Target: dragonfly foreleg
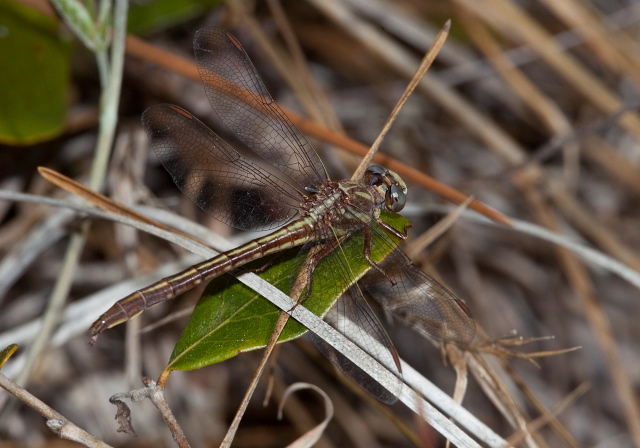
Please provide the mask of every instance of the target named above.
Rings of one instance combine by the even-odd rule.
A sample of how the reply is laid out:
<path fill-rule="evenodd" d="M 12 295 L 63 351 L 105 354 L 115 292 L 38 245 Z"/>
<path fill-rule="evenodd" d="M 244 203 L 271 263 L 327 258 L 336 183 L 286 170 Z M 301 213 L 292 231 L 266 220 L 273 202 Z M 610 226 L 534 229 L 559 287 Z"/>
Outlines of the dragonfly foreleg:
<path fill-rule="evenodd" d="M 377 217 L 376 221 L 378 225 L 379 225 L 386 231 L 403 240 L 407 238 L 407 234 L 399 231 L 393 227 L 389 224 L 385 222 L 381 219 Z M 410 227 L 410 225 L 406 227 L 406 228 Z M 368 230 L 371 231 L 371 229 Z"/>

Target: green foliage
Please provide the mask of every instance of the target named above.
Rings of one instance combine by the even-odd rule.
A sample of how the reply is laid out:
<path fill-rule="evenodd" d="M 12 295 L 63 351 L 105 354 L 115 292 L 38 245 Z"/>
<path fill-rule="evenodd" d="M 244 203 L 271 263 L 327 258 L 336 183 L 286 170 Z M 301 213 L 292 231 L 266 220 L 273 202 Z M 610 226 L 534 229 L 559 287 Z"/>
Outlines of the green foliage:
<path fill-rule="evenodd" d="M 177 24 L 183 23 L 188 20 L 199 16 L 206 10 L 221 3 L 221 0 L 157 0 L 153 1 L 140 1 L 131 4 L 129 9 L 128 28 L 129 32 L 140 34 L 146 34 L 168 28 Z"/>
<path fill-rule="evenodd" d="M 84 4 L 76 0 L 52 0 L 52 3 L 66 23 L 87 48 L 94 52 L 103 50 L 106 48 L 109 38 L 106 33 L 106 27 L 102 24 L 98 24 L 98 20 L 94 18 L 95 14 L 92 2 L 85 2 Z M 103 11 L 103 19 L 109 16 L 109 9 L 110 1 L 105 1 Z"/>
<path fill-rule="evenodd" d="M 177 342 L 166 370 L 188 370 L 202 367 L 228 359 L 243 351 L 253 350 L 266 346 L 281 310 L 229 275 L 225 275 L 211 281 L 198 303 L 185 329 Z M 335 303 L 345 290 L 362 277 L 371 267 L 363 256 L 363 234 L 358 233 L 346 240 L 341 248 L 334 251 L 320 262 L 314 271 L 310 295 L 304 303 L 305 307 L 318 316 L 324 316 Z M 303 257 L 298 257 L 299 250 L 295 249 L 272 260 L 272 264 L 258 275 L 287 294 L 292 284 L 292 271 L 297 272 Z M 280 342 L 296 338 L 308 331 L 299 323 L 290 319 L 281 335 Z M 372 260 L 380 262 L 394 247 L 378 244 L 374 234 Z M 400 215 L 388 213 L 383 219 L 402 232 L 410 223 Z M 344 256 L 349 260 L 349 269 L 353 275 L 349 280 L 337 274 L 336 266 L 344 262 L 338 258 Z M 265 265 L 265 260 L 259 260 L 250 267 L 259 268 Z"/>
<path fill-rule="evenodd" d="M 59 134 L 63 129 L 67 109 L 66 96 L 69 79 L 69 68 L 71 52 L 71 42 L 63 39 L 59 33 L 59 28 L 55 20 L 36 11 L 11 1 L 0 2 L 0 59 L 3 63 L 0 72 L 0 143 L 16 145 L 27 145 L 51 138 Z"/>
<path fill-rule="evenodd" d="M 0 368 L 4 367 L 3 366 L 10 357 L 17 351 L 18 347 L 16 344 L 10 344 L 10 345 L 1 350 L 0 351 Z"/>

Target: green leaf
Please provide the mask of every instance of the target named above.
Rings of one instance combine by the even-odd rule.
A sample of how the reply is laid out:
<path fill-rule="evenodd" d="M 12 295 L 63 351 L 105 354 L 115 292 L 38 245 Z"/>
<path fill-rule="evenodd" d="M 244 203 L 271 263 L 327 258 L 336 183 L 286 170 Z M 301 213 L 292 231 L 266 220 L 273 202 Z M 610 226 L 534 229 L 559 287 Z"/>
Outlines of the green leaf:
<path fill-rule="evenodd" d="M 177 24 L 183 23 L 190 19 L 200 16 L 206 10 L 221 3 L 221 0 L 156 0 L 154 1 L 146 1 L 131 3 L 128 18 L 128 31 L 137 34 L 146 34 L 168 28 Z"/>
<path fill-rule="evenodd" d="M 243 351 L 253 350 L 266 346 L 281 310 L 228 274 L 212 280 L 203 294 L 175 347 L 166 370 L 189 370 L 199 368 L 228 359 Z M 310 295 L 304 302 L 304 306 L 317 315 L 323 317 L 347 288 L 363 276 L 371 268 L 363 255 L 364 238 L 361 231 L 345 241 L 341 249 L 337 249 L 321 260 L 314 271 Z M 303 257 L 298 257 L 299 250 L 294 249 L 272 259 L 273 263 L 258 275 L 288 294 L 292 281 L 292 271 L 297 271 Z M 290 340 L 302 335 L 308 330 L 297 322 L 290 319 L 282 333 L 279 342 Z M 348 283 L 336 274 L 336 263 L 342 262 L 336 257 L 341 257 L 343 252 L 348 259 L 350 271 L 355 275 Z M 377 243 L 378 238 L 374 234 L 371 259 L 379 263 L 394 247 Z M 397 214 L 386 213 L 383 219 L 402 233 L 410 225 L 407 219 Z M 259 260 L 250 267 L 255 269 L 265 265 L 265 260 Z M 394 237 L 394 243 L 400 242 Z"/>
<path fill-rule="evenodd" d="M 10 345 L 6 347 L 0 351 L 0 368 L 4 367 L 3 366 L 10 357 L 17 351 L 18 347 L 16 344 L 10 344 Z"/>
<path fill-rule="evenodd" d="M 56 20 L 21 5 L 8 1 L 0 3 L 0 59 L 3 63 L 0 75 L 0 142 L 12 145 L 25 145 L 52 138 L 62 132 L 67 109 L 66 95 L 69 78 L 69 68 L 71 52 L 71 41 L 64 41 L 59 34 Z"/>

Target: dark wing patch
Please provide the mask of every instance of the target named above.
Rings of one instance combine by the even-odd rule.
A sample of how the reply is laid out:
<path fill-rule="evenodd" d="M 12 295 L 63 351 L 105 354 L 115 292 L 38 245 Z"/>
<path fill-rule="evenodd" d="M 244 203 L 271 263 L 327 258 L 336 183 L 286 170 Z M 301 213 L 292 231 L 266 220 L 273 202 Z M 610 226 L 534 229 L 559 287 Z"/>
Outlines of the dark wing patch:
<path fill-rule="evenodd" d="M 185 110 L 173 105 L 161 104 L 149 108 L 143 113 L 142 122 L 152 146 L 158 157 L 182 192 L 207 213 L 223 222 L 244 230 L 264 230 L 278 227 L 296 215 L 303 196 L 298 190 L 241 155 L 210 129 Z"/>

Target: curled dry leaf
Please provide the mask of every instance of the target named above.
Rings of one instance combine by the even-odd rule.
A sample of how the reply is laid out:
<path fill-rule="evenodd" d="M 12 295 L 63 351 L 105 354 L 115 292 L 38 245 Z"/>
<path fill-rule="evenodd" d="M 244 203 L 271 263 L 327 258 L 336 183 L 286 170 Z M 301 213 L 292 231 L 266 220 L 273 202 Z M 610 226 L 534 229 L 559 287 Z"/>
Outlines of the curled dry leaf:
<path fill-rule="evenodd" d="M 333 416 L 334 412 L 333 404 L 327 394 L 320 388 L 312 384 L 301 382 L 292 385 L 286 390 L 284 394 L 278 410 L 278 418 L 282 419 L 282 410 L 286 402 L 287 397 L 294 392 L 304 389 L 310 389 L 315 391 L 323 398 L 325 405 L 325 417 L 323 421 L 292 443 L 287 446 L 287 448 L 304 448 L 313 446 L 320 438 L 329 422 Z"/>
<path fill-rule="evenodd" d="M 131 424 L 131 412 L 129 408 L 126 403 L 125 403 L 116 396 L 112 396 L 109 400 L 111 403 L 117 406 L 117 410 L 115 418 L 118 421 L 119 425 L 117 432 L 122 432 L 127 434 L 133 437 L 137 437 L 137 435 Z"/>

